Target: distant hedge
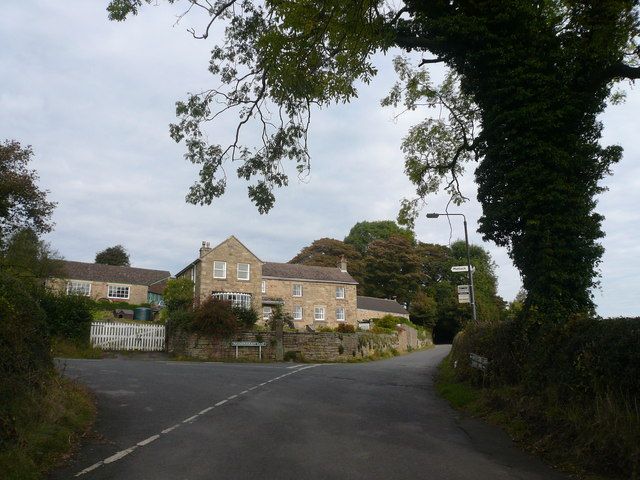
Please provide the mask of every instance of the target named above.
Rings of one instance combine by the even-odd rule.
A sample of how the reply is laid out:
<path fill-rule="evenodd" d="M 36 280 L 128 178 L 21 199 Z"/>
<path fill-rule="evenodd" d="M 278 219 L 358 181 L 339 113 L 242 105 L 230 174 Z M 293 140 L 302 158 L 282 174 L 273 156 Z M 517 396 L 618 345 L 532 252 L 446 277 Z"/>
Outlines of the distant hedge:
<path fill-rule="evenodd" d="M 85 343 L 89 341 L 91 323 L 93 318 L 92 314 L 96 306 L 95 302 L 86 297 L 78 295 L 68 295 L 50 292 L 43 295 L 40 301 L 40 304 L 45 313 L 49 335 L 53 337 L 62 337 L 78 343 Z"/>

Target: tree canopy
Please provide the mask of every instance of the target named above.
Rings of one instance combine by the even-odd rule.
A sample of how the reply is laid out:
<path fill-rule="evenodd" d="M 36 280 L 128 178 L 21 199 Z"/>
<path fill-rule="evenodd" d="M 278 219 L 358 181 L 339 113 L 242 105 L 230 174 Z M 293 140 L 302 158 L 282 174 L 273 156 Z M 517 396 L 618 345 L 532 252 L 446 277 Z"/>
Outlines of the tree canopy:
<path fill-rule="evenodd" d="M 36 235 L 49 232 L 52 228 L 51 216 L 56 204 L 46 200 L 47 191 L 41 189 L 37 186 L 38 176 L 36 172 L 27 168 L 34 154 L 30 146 L 22 147 L 20 142 L 6 140 L 0 144 L 0 247 L 15 233 L 21 230 L 29 229 Z"/>
<path fill-rule="evenodd" d="M 638 0 L 537 1 L 523 0 L 346 1 L 340 0 L 279 1 L 219 0 L 215 2 L 192 0 L 186 12 L 200 12 L 205 16 L 201 31 L 190 30 L 195 39 L 207 39 L 218 21 L 225 26 L 225 42 L 213 47 L 209 69 L 223 85 L 205 90 L 177 103 L 178 122 L 169 129 L 175 141 L 186 141 L 186 159 L 201 166 L 200 177 L 186 197 L 192 203 L 208 203 L 225 192 L 226 180 L 223 165 L 226 161 L 238 161 L 237 176 L 251 182 L 248 195 L 262 213 L 271 210 L 275 200 L 273 190 L 289 182 L 282 161 L 292 159 L 299 174 L 310 168 L 307 135 L 312 107 L 350 101 L 357 93 L 356 84 L 367 84 L 376 72 L 371 56 L 393 48 L 424 55 L 414 65 L 408 57 L 394 60 L 399 82 L 382 104 L 424 111 L 426 120 L 411 128 L 403 144 L 406 171 L 417 189 L 417 197 L 404 202 L 400 218 L 412 223 L 425 196 L 443 187 L 458 204 L 465 199 L 457 179 L 473 161 L 483 215 L 479 221 L 483 237 L 507 248 L 521 274 L 527 295 L 525 308 L 533 307 L 554 322 L 576 312 L 591 312 L 593 305 L 591 294 L 602 252 L 600 243 L 602 217 L 595 212 L 595 196 L 603 190 L 598 183 L 623 154 L 619 146 L 600 146 L 602 127 L 598 117 L 611 97 L 615 81 L 640 78 L 638 35 Z M 205 125 L 230 113 L 238 117 L 237 129 L 229 142 L 207 140 Z M 123 20 L 151 0 L 112 0 L 108 7 L 110 19 Z M 451 70 L 441 86 L 432 85 L 427 66 L 441 61 Z M 261 141 L 255 146 L 246 126 L 255 122 L 261 133 Z M 431 119 L 429 108 L 440 107 L 447 113 Z"/>
<path fill-rule="evenodd" d="M 117 266 L 130 266 L 130 262 L 129 255 L 125 248 L 121 245 L 115 245 L 115 246 L 107 248 L 97 253 L 95 259 L 95 263 L 112 265 Z"/>
<path fill-rule="evenodd" d="M 348 235 L 345 237 L 344 242 L 354 246 L 361 254 L 365 253 L 370 243 L 376 240 L 385 240 L 392 236 L 402 236 L 411 242 L 415 242 L 415 234 L 409 229 L 401 227 L 394 221 L 363 221 L 355 224 L 351 229 Z"/>

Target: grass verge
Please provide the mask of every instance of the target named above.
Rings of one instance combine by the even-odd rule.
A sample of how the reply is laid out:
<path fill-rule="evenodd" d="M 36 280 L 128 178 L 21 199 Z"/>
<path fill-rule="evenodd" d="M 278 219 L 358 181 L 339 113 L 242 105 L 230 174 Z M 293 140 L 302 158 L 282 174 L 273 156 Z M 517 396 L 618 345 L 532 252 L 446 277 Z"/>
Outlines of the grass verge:
<path fill-rule="evenodd" d="M 104 351 L 94 347 L 86 343 L 80 343 L 72 341 L 68 339 L 60 338 L 53 338 L 51 344 L 53 357 L 68 358 L 91 359 L 98 359 L 104 357 Z"/>
<path fill-rule="evenodd" d="M 69 457 L 94 421 L 96 412 L 94 403 L 89 393 L 79 385 L 55 374 L 48 382 L 43 396 L 25 398 L 16 409 L 16 435 L 13 441 L 0 445 L 0 471 L 4 480 L 39 480 L 49 471 Z"/>
<path fill-rule="evenodd" d="M 457 379 L 452 361 L 448 355 L 439 366 L 435 385 L 437 392 L 455 408 L 485 420 L 504 429 L 519 446 L 533 454 L 542 457 L 547 463 L 575 477 L 587 480 L 639 479 L 638 472 L 633 472 L 631 477 L 623 473 L 619 462 L 614 462 L 597 453 L 603 450 L 602 444 L 606 443 L 609 452 L 626 450 L 631 456 L 638 448 L 633 448 L 631 439 L 638 437 L 638 420 L 637 415 L 625 416 L 624 426 L 620 421 L 620 410 L 618 405 L 605 408 L 601 400 L 596 399 L 597 406 L 594 411 L 588 406 L 575 405 L 571 408 L 561 408 L 561 404 L 544 397 L 527 395 L 518 387 L 483 388 Z M 619 419 L 614 423 L 613 418 Z"/>

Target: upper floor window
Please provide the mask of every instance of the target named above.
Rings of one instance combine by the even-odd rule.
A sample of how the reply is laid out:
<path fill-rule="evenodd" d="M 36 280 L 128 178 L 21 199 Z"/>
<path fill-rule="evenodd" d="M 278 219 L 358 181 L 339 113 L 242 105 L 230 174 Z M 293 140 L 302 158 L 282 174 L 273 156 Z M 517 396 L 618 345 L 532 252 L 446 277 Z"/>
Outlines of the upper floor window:
<path fill-rule="evenodd" d="M 293 296 L 296 297 L 302 297 L 303 295 L 303 286 L 300 284 L 294 284 L 293 287 Z"/>
<path fill-rule="evenodd" d="M 345 287 L 336 287 L 336 298 L 339 299 L 344 299 L 345 297 Z"/>
<path fill-rule="evenodd" d="M 266 282 L 263 280 L 261 283 L 261 293 L 265 294 L 266 292 Z"/>
<path fill-rule="evenodd" d="M 302 320 L 303 318 L 303 310 L 302 306 L 300 306 L 296 305 L 295 307 L 294 305 L 293 316 L 293 320 Z"/>
<path fill-rule="evenodd" d="M 237 266 L 237 279 L 240 280 L 249 280 L 250 278 L 250 264 L 246 263 L 238 263 Z"/>
<path fill-rule="evenodd" d="M 342 307 L 338 307 L 336 310 L 336 320 L 339 321 L 345 321 L 345 309 Z"/>
<path fill-rule="evenodd" d="M 324 321 L 325 319 L 325 308 L 322 306 L 315 306 L 314 309 L 314 320 L 317 321 Z"/>
<path fill-rule="evenodd" d="M 226 279 L 226 268 L 227 266 L 226 262 L 220 261 L 214 261 L 214 270 L 213 274 L 214 278 L 222 279 Z"/>
<path fill-rule="evenodd" d="M 69 281 L 67 284 L 66 293 L 69 295 L 78 295 L 89 296 L 91 292 L 91 283 L 89 282 L 73 281 Z"/>
<path fill-rule="evenodd" d="M 129 299 L 130 295 L 130 287 L 123 285 L 108 285 L 108 295 L 107 293 L 108 298 Z"/>

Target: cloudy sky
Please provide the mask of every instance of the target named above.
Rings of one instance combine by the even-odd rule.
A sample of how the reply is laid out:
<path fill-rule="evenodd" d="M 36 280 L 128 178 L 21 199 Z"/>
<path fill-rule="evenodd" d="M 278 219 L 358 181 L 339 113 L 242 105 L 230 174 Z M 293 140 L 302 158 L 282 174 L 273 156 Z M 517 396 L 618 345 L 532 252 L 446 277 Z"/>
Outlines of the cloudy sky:
<path fill-rule="evenodd" d="M 207 69 L 209 51 L 215 40 L 195 41 L 186 32 L 190 18 L 174 27 L 179 8 L 163 5 L 145 8 L 140 15 L 121 24 L 107 21 L 106 0 L 3 0 L 0 21 L 0 139 L 14 139 L 33 146 L 42 184 L 58 204 L 54 218 L 57 228 L 47 238 L 66 259 L 92 262 L 98 250 L 121 242 L 130 251 L 133 266 L 168 269 L 175 273 L 195 257 L 201 240 L 217 242 L 234 233 L 263 260 L 287 261 L 317 237 L 343 238 L 357 221 L 396 218 L 400 199 L 412 195 L 413 188 L 404 175 L 400 141 L 417 116 L 394 119 L 394 110 L 380 108 L 379 102 L 395 81 L 390 56 L 376 58 L 379 74 L 371 85 L 361 89 L 357 101 L 314 113 L 310 141 L 312 160 L 312 175 L 303 183 L 294 178 L 289 187 L 278 192 L 276 207 L 267 215 L 259 215 L 246 196 L 246 185 L 234 178 L 225 197 L 206 207 L 187 205 L 183 199 L 198 170 L 182 158 L 183 145 L 175 144 L 168 135 L 168 124 L 174 121 L 174 102 L 213 84 Z M 604 143 L 618 143 L 625 148 L 624 158 L 605 183 L 610 189 L 600 197 L 598 210 L 606 216 L 601 288 L 595 292 L 599 313 L 604 316 L 640 315 L 640 245 L 637 238 L 640 231 L 640 149 L 638 141 L 640 92 L 625 84 L 628 94 L 626 104 L 609 108 L 601 118 L 605 125 Z M 499 293 L 507 300 L 513 299 L 521 282 L 505 250 L 485 243 L 498 265 Z M 416 235 L 421 241 L 448 244 L 450 235 L 446 220 L 418 220 Z M 472 243 L 483 243 L 475 228 L 480 211 L 470 171 L 464 182 L 465 193 L 473 200 L 459 208 L 470 220 Z M 448 198 L 437 195 L 426 210 L 441 211 Z M 210 137 L 223 136 L 230 125 L 212 125 Z M 463 235 L 462 224 L 453 222 L 453 241 Z"/>

